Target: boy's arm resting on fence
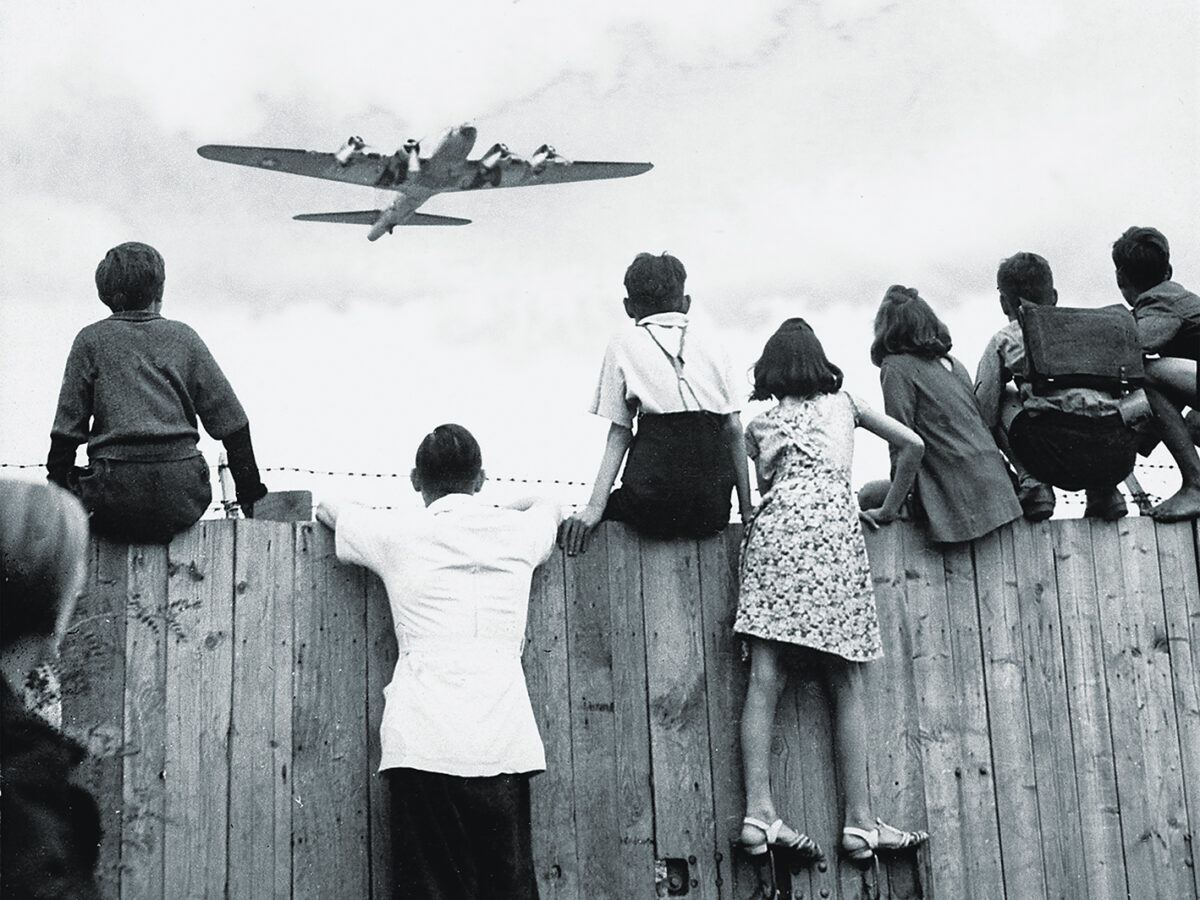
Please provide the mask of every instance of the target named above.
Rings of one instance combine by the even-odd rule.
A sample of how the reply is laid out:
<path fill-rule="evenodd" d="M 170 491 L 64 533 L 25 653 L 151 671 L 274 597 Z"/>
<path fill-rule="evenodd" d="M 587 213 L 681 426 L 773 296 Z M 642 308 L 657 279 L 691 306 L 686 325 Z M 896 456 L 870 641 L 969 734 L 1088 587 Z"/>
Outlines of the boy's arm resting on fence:
<path fill-rule="evenodd" d="M 268 490 L 261 480 L 252 445 L 249 426 L 247 424 L 223 439 L 222 442 L 227 454 L 230 471 L 234 479 L 237 501 L 248 518 L 253 516 L 253 504 L 267 494 Z"/>
<path fill-rule="evenodd" d="M 78 442 L 61 436 L 51 436 L 51 445 L 46 464 L 48 481 L 69 490 L 69 477 L 74 464 Z"/>
<path fill-rule="evenodd" d="M 340 509 L 340 504 L 335 501 L 322 500 L 318 503 L 315 510 L 315 517 L 318 522 L 325 525 L 332 530 L 336 530 L 337 521 Z"/>
<path fill-rule="evenodd" d="M 750 520 L 753 509 L 747 460 L 745 435 L 738 412 L 727 414 L 725 423 L 728 451 L 731 455 L 735 476 L 735 481 L 739 512 L 742 523 Z"/>
<path fill-rule="evenodd" d="M 610 493 L 633 436 L 632 429 L 613 421 L 610 426 L 606 440 L 605 449 L 588 504 L 563 522 L 560 528 L 558 538 L 560 546 L 571 556 L 586 549 L 587 536 L 600 522 Z"/>

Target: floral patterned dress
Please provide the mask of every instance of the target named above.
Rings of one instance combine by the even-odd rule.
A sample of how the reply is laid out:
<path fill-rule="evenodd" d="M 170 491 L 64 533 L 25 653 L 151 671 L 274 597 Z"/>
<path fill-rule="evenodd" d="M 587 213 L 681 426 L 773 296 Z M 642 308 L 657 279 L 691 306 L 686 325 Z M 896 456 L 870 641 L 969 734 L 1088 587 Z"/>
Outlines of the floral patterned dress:
<path fill-rule="evenodd" d="M 747 452 L 755 462 L 760 479 L 770 484 L 746 529 L 742 548 L 739 599 L 734 630 L 745 635 L 795 644 L 835 654 L 851 661 L 866 661 L 882 656 L 879 626 L 867 555 L 849 476 L 854 432 L 859 416 L 859 403 L 845 392 L 803 399 L 787 398 L 748 424 L 746 431 Z"/>

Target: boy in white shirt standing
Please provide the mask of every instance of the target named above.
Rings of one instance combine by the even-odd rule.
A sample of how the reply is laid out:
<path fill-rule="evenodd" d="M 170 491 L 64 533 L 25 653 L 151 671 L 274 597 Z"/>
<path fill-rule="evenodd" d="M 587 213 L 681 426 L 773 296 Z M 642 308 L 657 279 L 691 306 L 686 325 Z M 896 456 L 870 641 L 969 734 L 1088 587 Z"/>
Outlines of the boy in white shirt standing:
<path fill-rule="evenodd" d="M 387 590 L 400 653 L 391 683 L 387 686 L 381 728 L 381 769 L 392 793 L 392 842 L 397 895 L 443 900 L 531 900 L 538 896 L 531 851 L 529 776 L 545 768 L 544 752 L 527 691 L 521 660 L 532 573 L 551 553 L 560 516 L 556 503 L 528 499 L 500 509 L 479 502 L 476 495 L 485 480 L 478 443 L 462 425 L 440 425 L 421 442 L 411 476 L 413 488 L 422 494 L 426 509 L 414 512 L 377 511 L 351 505 L 319 504 L 317 519 L 335 530 L 338 560 L 364 566 L 379 575 Z"/>

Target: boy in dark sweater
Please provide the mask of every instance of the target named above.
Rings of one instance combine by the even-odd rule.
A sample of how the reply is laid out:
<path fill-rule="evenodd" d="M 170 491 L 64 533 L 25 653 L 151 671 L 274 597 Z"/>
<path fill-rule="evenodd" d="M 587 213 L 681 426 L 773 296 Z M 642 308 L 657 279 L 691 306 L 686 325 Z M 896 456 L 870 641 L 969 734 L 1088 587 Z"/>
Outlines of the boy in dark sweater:
<path fill-rule="evenodd" d="M 54 421 L 47 464 L 49 480 L 78 494 L 90 514 L 92 531 L 124 542 L 165 543 L 201 518 L 212 499 L 208 465 L 198 448 L 198 418 L 210 436 L 224 443 L 242 510 L 249 516 L 256 501 L 266 494 L 254 457 L 247 417 L 233 390 L 203 341 L 189 326 L 160 316 L 165 275 L 163 257 L 147 244 L 128 242 L 111 249 L 95 270 L 99 298 L 113 311 L 111 316 L 84 328 L 76 337 L 68 357 Z M 86 441 L 89 466 L 74 468 L 76 448 Z"/>
<path fill-rule="evenodd" d="M 1162 438 L 1180 470 L 1182 485 L 1178 492 L 1154 508 L 1152 515 L 1160 521 L 1175 521 L 1200 517 L 1200 459 L 1195 448 L 1197 410 L 1200 406 L 1200 297 L 1173 281 L 1167 238 L 1154 228 L 1132 226 L 1113 244 L 1112 253 L 1118 287 L 1136 319 L 1146 361 L 1146 392 Z M 1193 410 L 1186 421 L 1181 412 L 1187 406 Z"/>

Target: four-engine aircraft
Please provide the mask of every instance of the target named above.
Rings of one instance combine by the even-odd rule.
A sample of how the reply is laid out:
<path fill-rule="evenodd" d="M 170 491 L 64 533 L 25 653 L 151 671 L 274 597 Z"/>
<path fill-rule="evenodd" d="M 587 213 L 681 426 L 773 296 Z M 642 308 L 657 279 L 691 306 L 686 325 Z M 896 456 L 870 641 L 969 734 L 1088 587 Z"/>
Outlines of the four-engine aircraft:
<path fill-rule="evenodd" d="M 467 123 L 444 131 L 425 155 L 419 142 L 411 140 L 390 155 L 367 146 L 361 138 L 353 135 L 336 153 L 210 144 L 197 148 L 200 155 L 208 159 L 269 170 L 356 184 L 398 192 L 396 200 L 386 209 L 296 215 L 297 220 L 371 225 L 368 239 L 373 241 L 399 225 L 465 225 L 471 220 L 415 211 L 437 193 L 598 180 L 632 176 L 651 170 L 651 163 L 572 161 L 559 156 L 551 145 L 543 145 L 528 159 L 520 158 L 499 142 L 479 159 L 468 159 L 476 140 L 476 128 Z"/>

